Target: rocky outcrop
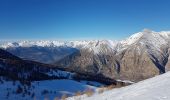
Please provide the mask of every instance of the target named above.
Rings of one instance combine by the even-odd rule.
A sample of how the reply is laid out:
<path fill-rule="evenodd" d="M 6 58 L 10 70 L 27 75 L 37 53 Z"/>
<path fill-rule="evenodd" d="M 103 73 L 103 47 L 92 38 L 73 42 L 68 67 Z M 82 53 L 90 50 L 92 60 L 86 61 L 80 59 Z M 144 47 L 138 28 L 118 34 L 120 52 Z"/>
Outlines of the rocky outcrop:
<path fill-rule="evenodd" d="M 145 47 L 140 45 L 136 45 L 132 46 L 124 51 L 123 57 L 121 58 L 120 63 L 121 68 L 120 69 L 119 78 L 123 80 L 127 80 L 138 81 L 160 74 L 160 69 L 158 68 L 157 67 L 153 62 L 150 57 L 150 56 L 147 51 Z"/>

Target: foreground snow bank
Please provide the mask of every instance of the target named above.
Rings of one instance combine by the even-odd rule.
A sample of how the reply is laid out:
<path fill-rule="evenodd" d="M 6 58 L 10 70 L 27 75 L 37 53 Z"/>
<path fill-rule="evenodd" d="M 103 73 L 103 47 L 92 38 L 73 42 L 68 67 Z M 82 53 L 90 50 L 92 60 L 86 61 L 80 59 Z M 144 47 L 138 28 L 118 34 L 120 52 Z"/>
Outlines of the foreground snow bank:
<path fill-rule="evenodd" d="M 148 79 L 132 85 L 116 89 L 111 90 L 100 94 L 96 93 L 96 94 L 90 97 L 88 97 L 85 95 L 79 96 L 81 97 L 76 97 L 68 98 L 68 100 L 78 100 L 76 99 L 85 100 L 170 100 L 170 72 L 168 72 L 162 75 L 157 76 L 153 78 Z"/>
<path fill-rule="evenodd" d="M 71 96 L 75 94 L 76 92 L 81 91 L 85 91 L 87 89 L 91 89 L 95 91 L 97 88 L 96 86 L 92 86 L 87 84 L 88 83 L 96 85 L 103 85 L 98 83 L 89 81 L 78 82 L 73 80 L 47 80 L 45 81 L 40 81 L 32 82 L 31 86 L 30 87 L 21 85 L 21 83 L 17 81 L 16 82 L 8 81 L 9 82 L 4 81 L 1 83 L 0 81 L 0 91 L 1 89 L 0 96 L 0 100 L 34 100 L 44 100 L 45 98 L 49 100 L 54 100 L 54 98 L 62 98 L 60 97 L 64 94 L 68 96 Z M 17 88 L 20 87 L 22 88 Z"/>

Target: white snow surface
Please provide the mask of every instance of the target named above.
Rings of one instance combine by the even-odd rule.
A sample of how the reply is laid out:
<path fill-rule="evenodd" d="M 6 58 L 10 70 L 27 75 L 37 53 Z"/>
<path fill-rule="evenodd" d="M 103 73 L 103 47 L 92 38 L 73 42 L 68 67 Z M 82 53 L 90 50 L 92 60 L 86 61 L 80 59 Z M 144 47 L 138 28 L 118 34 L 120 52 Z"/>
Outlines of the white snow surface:
<path fill-rule="evenodd" d="M 27 88 L 27 86 L 26 85 L 26 90 L 30 92 L 30 95 L 22 93 L 18 94 L 16 94 L 17 87 L 20 85 L 23 88 L 21 89 L 25 88 L 17 81 L 15 82 L 15 86 L 12 81 L 5 81 L 2 83 L 0 83 L 0 91 L 1 89 L 0 96 L 0 100 L 45 100 L 45 98 L 49 100 L 54 100 L 56 97 L 61 98 L 62 95 L 65 94 L 68 96 L 72 96 L 73 95 L 77 92 L 80 91 L 82 92 L 86 90 L 87 89 L 91 89 L 95 91 L 98 88 L 94 86 L 92 86 L 87 84 L 87 82 L 83 81 L 84 82 L 79 82 L 72 80 L 62 79 L 64 80 L 54 80 L 38 81 L 32 82 L 31 87 L 32 88 Z M 91 84 L 99 85 L 103 85 L 96 82 L 89 81 L 88 83 Z M 45 93 L 47 94 L 43 94 L 43 91 L 46 91 L 44 90 L 49 91 Z M 31 97 L 33 93 L 35 94 L 33 95 L 35 96 Z M 8 97 L 7 95 L 8 93 Z"/>
<path fill-rule="evenodd" d="M 96 93 L 93 96 L 89 97 L 88 97 L 85 95 L 75 97 L 71 97 L 66 100 L 170 100 L 170 72 L 167 72 L 167 73 L 160 75 L 154 77 L 128 86 L 120 88 L 113 89 L 100 94 Z"/>

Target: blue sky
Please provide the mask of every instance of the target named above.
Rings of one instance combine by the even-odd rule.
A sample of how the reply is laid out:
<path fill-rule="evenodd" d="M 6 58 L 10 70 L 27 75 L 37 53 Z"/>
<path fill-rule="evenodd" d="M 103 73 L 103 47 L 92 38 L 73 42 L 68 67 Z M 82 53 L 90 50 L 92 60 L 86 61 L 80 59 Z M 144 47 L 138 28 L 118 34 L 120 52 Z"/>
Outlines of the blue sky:
<path fill-rule="evenodd" d="M 115 40 L 123 39 L 127 37 L 136 32 L 140 31 L 145 28 L 148 28 L 157 31 L 165 30 L 170 30 L 170 0 L 0 0 L 0 40 L 21 39 L 51 39 L 68 40 L 91 39 L 117 39 Z"/>

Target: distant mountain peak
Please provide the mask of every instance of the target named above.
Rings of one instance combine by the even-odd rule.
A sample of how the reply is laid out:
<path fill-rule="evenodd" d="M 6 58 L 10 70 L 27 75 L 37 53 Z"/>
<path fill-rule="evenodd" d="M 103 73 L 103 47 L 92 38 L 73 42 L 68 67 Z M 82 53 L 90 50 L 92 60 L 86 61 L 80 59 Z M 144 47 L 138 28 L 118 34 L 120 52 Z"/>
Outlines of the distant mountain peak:
<path fill-rule="evenodd" d="M 145 33 L 150 33 L 155 32 L 150 29 L 145 28 L 141 31 Z"/>
<path fill-rule="evenodd" d="M 96 53 L 97 54 L 102 52 L 105 53 L 105 52 L 109 51 L 117 51 L 122 50 L 125 48 L 126 48 L 131 45 L 141 43 L 139 44 L 149 45 L 156 46 L 154 47 L 160 48 L 160 47 L 163 43 L 164 45 L 168 42 L 166 41 L 170 41 L 170 31 L 168 31 L 156 32 L 146 28 L 139 32 L 132 35 L 128 38 L 124 40 L 120 41 L 106 40 L 97 40 L 73 41 L 57 41 L 47 40 L 29 41 L 25 41 L 11 42 L 7 42 L 0 45 L 1 48 L 5 48 L 5 49 L 9 48 L 24 47 L 40 47 L 47 48 L 51 47 L 55 48 L 60 47 L 67 47 L 79 49 L 87 49 Z M 102 51 L 106 51 L 104 52 Z"/>
<path fill-rule="evenodd" d="M 147 44 L 147 43 L 151 44 L 160 45 L 165 44 L 167 43 L 167 39 L 170 39 L 170 32 L 168 31 L 156 32 L 149 29 L 144 29 L 140 32 L 136 33 L 132 35 L 128 38 L 124 40 L 121 41 L 122 45 L 126 46 L 129 45 L 135 44 L 138 43 Z"/>

